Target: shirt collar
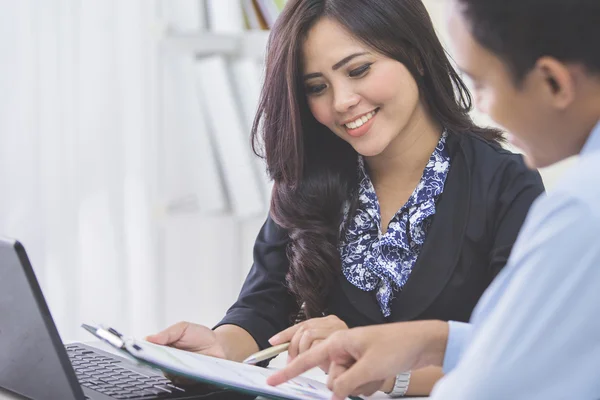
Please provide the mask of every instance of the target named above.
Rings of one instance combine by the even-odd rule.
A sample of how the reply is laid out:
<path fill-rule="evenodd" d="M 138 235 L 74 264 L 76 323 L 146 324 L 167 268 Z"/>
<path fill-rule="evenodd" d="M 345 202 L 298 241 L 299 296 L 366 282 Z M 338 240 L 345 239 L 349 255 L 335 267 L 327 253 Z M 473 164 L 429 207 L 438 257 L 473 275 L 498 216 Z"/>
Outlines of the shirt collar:
<path fill-rule="evenodd" d="M 582 155 L 600 150 L 600 122 L 599 120 L 593 129 L 585 144 L 580 153 Z"/>

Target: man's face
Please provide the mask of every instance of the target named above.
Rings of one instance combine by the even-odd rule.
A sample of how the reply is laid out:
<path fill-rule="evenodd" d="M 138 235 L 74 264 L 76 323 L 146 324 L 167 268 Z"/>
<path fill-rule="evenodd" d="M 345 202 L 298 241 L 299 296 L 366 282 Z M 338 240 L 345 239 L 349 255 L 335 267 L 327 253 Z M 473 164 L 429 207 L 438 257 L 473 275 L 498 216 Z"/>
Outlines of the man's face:
<path fill-rule="evenodd" d="M 479 44 L 471 34 L 469 22 L 465 19 L 459 0 L 450 0 L 447 25 L 453 56 L 459 67 L 472 80 L 476 107 L 509 131 L 509 141 L 524 151 L 527 164 L 533 168 L 545 167 L 577 153 L 580 149 L 572 143 L 573 139 L 569 134 L 569 118 L 558 110 L 552 97 L 552 85 L 544 74 L 537 66 L 525 76 L 521 83 L 516 84 L 508 67 L 499 57 Z"/>

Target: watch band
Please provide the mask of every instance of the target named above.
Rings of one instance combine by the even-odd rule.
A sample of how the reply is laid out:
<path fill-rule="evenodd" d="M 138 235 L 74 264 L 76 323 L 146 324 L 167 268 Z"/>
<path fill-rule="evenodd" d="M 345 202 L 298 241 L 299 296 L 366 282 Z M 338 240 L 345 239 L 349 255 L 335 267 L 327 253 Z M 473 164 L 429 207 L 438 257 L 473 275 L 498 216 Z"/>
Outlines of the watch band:
<path fill-rule="evenodd" d="M 395 381 L 392 391 L 387 394 L 393 398 L 405 396 L 409 385 L 411 373 L 410 372 L 406 372 L 397 375 Z"/>

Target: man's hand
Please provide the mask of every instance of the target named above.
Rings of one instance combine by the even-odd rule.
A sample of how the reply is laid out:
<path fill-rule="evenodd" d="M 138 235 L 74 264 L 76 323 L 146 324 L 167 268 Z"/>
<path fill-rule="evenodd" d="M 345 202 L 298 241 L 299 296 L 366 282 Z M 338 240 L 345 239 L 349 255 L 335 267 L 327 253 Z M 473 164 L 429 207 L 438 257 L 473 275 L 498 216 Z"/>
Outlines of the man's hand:
<path fill-rule="evenodd" d="M 343 399 L 350 395 L 370 395 L 381 387 L 383 381 L 399 373 L 432 365 L 442 366 L 448 335 L 448 324 L 440 321 L 415 321 L 358 328 L 335 332 L 326 340 L 297 357 L 283 369 L 270 376 L 266 382 L 271 385 L 277 385 L 289 380 L 316 366 L 330 363 L 328 386 L 334 393 L 334 398 Z"/>

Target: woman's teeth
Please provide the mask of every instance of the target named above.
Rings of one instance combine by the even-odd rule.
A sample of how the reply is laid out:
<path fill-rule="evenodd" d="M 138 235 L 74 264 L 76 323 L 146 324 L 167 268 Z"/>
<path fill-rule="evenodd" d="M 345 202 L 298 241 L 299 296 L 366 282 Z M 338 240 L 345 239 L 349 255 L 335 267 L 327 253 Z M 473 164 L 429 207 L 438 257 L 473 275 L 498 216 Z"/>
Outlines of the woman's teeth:
<path fill-rule="evenodd" d="M 355 129 L 361 126 L 369 120 L 376 114 L 377 110 L 375 110 L 371 112 L 359 118 L 358 118 L 354 121 L 345 124 L 346 127 L 350 129 Z"/>

